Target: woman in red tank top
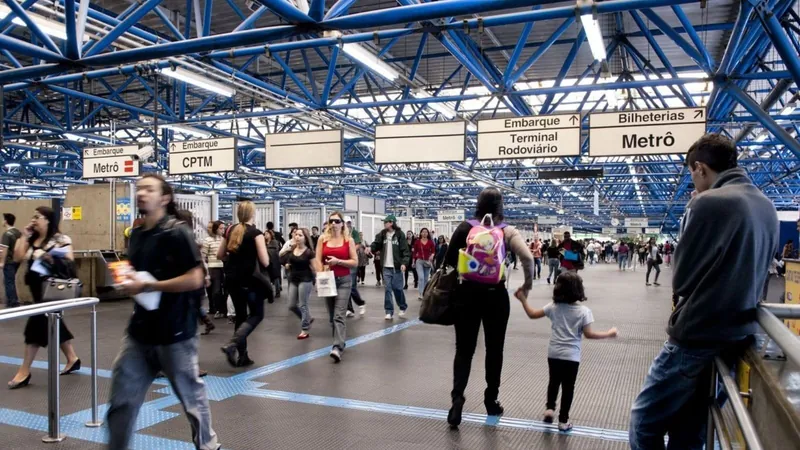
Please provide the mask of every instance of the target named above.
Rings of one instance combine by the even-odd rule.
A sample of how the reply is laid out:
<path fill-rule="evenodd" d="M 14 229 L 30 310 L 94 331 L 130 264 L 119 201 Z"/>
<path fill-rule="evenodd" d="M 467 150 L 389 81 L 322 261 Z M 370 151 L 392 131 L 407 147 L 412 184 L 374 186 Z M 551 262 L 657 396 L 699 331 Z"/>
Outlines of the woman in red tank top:
<path fill-rule="evenodd" d="M 326 298 L 326 303 L 334 330 L 333 346 L 330 355 L 336 363 L 340 362 L 345 347 L 346 335 L 346 323 L 345 316 L 352 287 L 351 269 L 357 266 L 357 255 L 354 243 L 345 224 L 343 214 L 334 211 L 329 217 L 325 231 L 318 241 L 315 262 L 317 273 L 329 269 L 333 271 L 336 280 L 337 296 Z"/>

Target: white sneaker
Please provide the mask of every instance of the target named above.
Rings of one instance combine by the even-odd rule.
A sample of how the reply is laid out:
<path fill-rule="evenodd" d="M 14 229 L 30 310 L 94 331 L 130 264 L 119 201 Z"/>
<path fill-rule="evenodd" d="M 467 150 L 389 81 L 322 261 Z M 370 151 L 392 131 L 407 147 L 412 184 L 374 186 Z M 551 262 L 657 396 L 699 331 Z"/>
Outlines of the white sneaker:
<path fill-rule="evenodd" d="M 364 316 L 366 312 L 366 307 L 365 305 L 361 305 L 360 307 L 359 305 L 359 315 Z"/>
<path fill-rule="evenodd" d="M 330 357 L 335 361 L 333 362 L 338 363 L 341 361 L 342 357 L 341 351 L 337 348 L 335 347 L 331 350 L 330 355 Z"/>
<path fill-rule="evenodd" d="M 406 311 L 404 310 L 400 310 L 399 315 L 400 318 L 405 318 L 406 314 Z"/>
<path fill-rule="evenodd" d="M 346 317 L 349 318 L 353 317 L 355 316 L 354 312 L 348 310 L 346 313 Z"/>
<path fill-rule="evenodd" d="M 572 430 L 574 428 L 573 427 L 572 423 L 561 423 L 561 421 L 558 425 L 558 428 L 560 432 L 568 432 Z"/>
<path fill-rule="evenodd" d="M 392 314 L 386 314 L 385 316 L 385 320 L 392 320 L 393 318 Z"/>

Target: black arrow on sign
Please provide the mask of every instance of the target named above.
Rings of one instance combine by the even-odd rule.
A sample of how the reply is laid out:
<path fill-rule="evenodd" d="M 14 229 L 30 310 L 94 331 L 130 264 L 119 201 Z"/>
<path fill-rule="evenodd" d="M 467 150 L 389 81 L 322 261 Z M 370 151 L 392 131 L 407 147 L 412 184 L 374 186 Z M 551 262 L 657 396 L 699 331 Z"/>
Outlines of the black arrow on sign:
<path fill-rule="evenodd" d="M 702 109 L 698 109 L 700 110 L 696 110 L 695 113 L 694 117 L 695 119 L 700 118 L 702 118 L 704 114 L 704 110 Z"/>
<path fill-rule="evenodd" d="M 574 116 L 571 116 L 570 120 L 573 126 L 574 125 L 580 120 L 577 116 L 573 115 Z"/>
<path fill-rule="evenodd" d="M 172 145 L 171 143 L 170 152 L 174 152 L 176 147 L 175 146 L 174 142 Z"/>

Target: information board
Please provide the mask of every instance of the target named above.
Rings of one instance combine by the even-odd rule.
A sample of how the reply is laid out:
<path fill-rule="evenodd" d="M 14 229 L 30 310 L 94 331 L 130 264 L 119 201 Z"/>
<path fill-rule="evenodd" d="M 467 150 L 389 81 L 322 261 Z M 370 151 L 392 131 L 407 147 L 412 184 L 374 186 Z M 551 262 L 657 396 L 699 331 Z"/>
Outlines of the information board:
<path fill-rule="evenodd" d="M 563 115 L 551 115 L 482 120 L 478 120 L 478 160 L 515 159 L 574 156 L 580 155 L 581 119 L 579 114 L 565 114 Z"/>
<path fill-rule="evenodd" d="M 375 152 L 375 163 L 383 164 L 463 162 L 465 158 L 466 144 L 466 121 L 454 121 L 452 122 L 391 125 L 382 125 L 376 126 Z"/>
<path fill-rule="evenodd" d="M 589 155 L 593 157 L 656 154 L 678 154 L 685 153 L 691 145 L 706 133 L 706 123 L 707 115 L 705 107 L 657 110 L 623 111 L 607 113 L 592 113 L 589 117 Z"/>
<path fill-rule="evenodd" d="M 324 130 L 322 131 L 315 131 L 271 134 L 266 135 L 265 162 L 266 168 L 271 170 L 330 167 L 341 167 L 343 163 L 343 130 Z"/>

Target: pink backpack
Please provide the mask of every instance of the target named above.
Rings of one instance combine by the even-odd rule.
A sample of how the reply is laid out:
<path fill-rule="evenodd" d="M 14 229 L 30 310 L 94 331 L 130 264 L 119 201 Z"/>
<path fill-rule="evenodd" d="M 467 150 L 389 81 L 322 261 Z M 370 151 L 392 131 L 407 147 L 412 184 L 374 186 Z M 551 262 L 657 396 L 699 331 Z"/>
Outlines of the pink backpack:
<path fill-rule="evenodd" d="M 486 214 L 482 221 L 472 220 L 467 221 L 472 225 L 468 235 L 466 248 L 460 249 L 457 269 L 462 279 L 484 284 L 498 284 L 503 280 L 504 276 L 506 252 L 504 230 L 507 225 L 503 223 L 495 225 L 490 214 Z M 488 218 L 489 226 L 485 225 Z"/>

